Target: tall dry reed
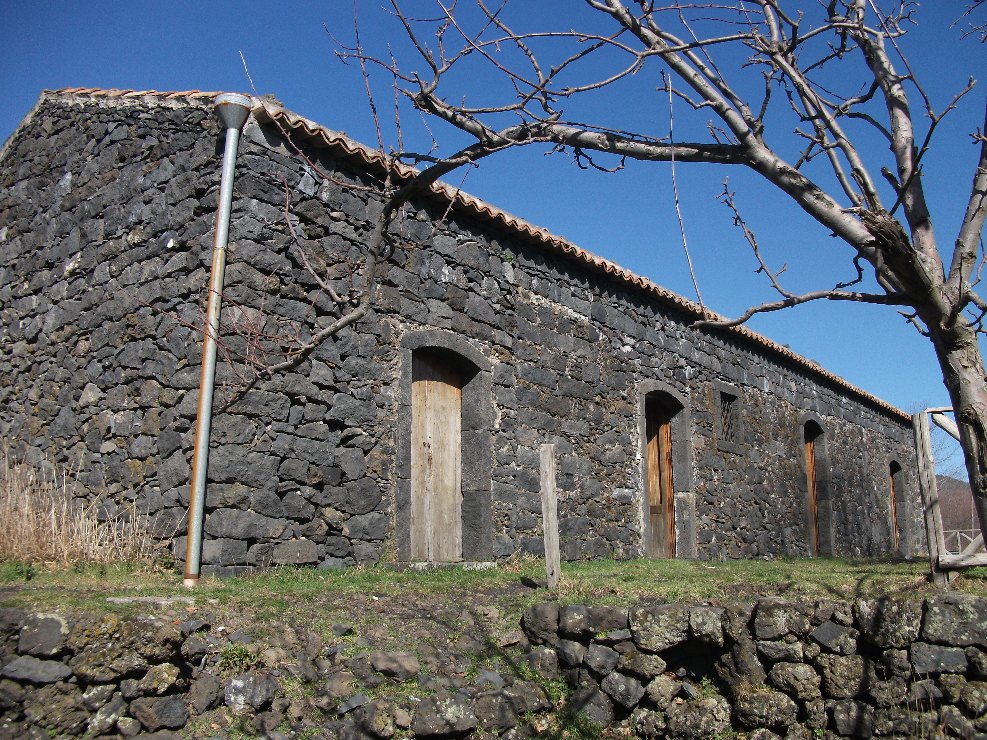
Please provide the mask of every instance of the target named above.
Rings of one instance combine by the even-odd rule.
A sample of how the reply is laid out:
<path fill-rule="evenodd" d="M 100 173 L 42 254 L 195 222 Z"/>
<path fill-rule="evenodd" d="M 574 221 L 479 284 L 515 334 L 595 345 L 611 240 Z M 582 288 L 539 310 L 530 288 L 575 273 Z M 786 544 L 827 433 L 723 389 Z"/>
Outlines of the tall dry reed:
<path fill-rule="evenodd" d="M 123 510 L 103 521 L 99 520 L 100 499 L 96 497 L 85 504 L 71 495 L 72 477 L 68 470 L 47 466 L 40 468 L 13 461 L 5 450 L 0 457 L 0 560 L 40 562 L 66 566 L 81 562 L 109 563 L 149 560 L 154 553 L 146 516 L 140 516 L 133 506 Z"/>

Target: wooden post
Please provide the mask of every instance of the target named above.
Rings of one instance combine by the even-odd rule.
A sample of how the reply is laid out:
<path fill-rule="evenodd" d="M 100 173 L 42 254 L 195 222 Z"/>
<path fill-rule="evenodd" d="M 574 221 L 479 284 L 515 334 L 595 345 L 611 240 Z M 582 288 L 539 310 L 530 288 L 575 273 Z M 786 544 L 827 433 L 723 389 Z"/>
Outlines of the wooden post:
<path fill-rule="evenodd" d="M 560 558 L 557 505 L 555 444 L 542 444 L 540 448 L 540 481 L 546 565 L 547 585 L 549 589 L 557 588 L 560 575 Z"/>
<path fill-rule="evenodd" d="M 923 411 L 915 414 L 913 420 L 916 441 L 919 478 L 930 565 L 933 582 L 937 585 L 948 586 L 948 576 L 940 566 L 941 560 L 945 554 L 933 455 L 932 455 L 928 413 Z"/>

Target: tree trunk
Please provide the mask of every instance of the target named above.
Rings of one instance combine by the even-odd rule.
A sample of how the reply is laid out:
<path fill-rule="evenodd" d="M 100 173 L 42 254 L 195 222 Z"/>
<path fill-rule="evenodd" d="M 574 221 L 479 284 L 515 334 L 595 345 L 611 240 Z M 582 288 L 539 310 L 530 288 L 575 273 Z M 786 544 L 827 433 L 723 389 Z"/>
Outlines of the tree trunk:
<path fill-rule="evenodd" d="M 952 327 L 944 328 L 930 327 L 930 336 L 935 348 L 943 374 L 945 385 L 949 393 L 961 439 L 961 443 L 981 532 L 987 541 L 987 385 L 983 360 L 975 331 L 961 318 L 957 318 Z"/>

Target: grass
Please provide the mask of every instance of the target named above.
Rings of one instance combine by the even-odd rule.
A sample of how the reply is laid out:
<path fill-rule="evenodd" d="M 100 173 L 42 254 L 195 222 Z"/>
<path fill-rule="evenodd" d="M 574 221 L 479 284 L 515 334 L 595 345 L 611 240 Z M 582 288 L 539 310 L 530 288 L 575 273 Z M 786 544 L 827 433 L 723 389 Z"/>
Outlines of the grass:
<path fill-rule="evenodd" d="M 5 450 L 0 458 L 0 535 L 0 563 L 15 560 L 25 569 L 41 563 L 63 568 L 82 563 L 112 563 L 149 560 L 154 552 L 146 517 L 139 516 L 133 506 L 102 520 L 99 515 L 102 501 L 99 497 L 87 502 L 75 498 L 71 492 L 73 481 L 68 470 L 50 465 L 38 467 L 15 463 Z"/>
<path fill-rule="evenodd" d="M 192 595 L 198 603 L 248 609 L 254 619 L 273 628 L 293 618 L 329 633 L 333 623 L 350 623 L 363 628 L 387 621 L 385 615 L 351 608 L 354 599 L 367 602 L 416 599 L 444 600 L 452 604 L 470 603 L 470 594 L 489 591 L 503 614 L 519 611 L 540 600 L 553 597 L 562 603 L 623 603 L 669 601 L 726 601 L 772 595 L 793 599 L 874 597 L 888 595 L 919 599 L 937 592 L 928 582 L 926 563 L 819 558 L 716 562 L 655 560 L 605 561 L 565 564 L 559 589 L 553 596 L 543 589 L 522 587 L 521 580 L 543 577 L 542 560 L 528 559 L 500 568 L 481 571 L 446 569 L 422 572 L 398 572 L 385 567 L 357 568 L 342 571 L 284 568 L 227 580 L 204 578 L 194 592 L 182 590 L 180 573 L 151 568 L 144 563 L 108 565 L 81 564 L 69 569 L 18 560 L 0 561 L 0 606 L 26 605 L 127 609 L 106 603 L 107 596 Z M 952 590 L 987 596 L 987 567 L 966 571 L 953 582 Z M 312 605 L 331 595 L 340 608 L 312 614 Z"/>

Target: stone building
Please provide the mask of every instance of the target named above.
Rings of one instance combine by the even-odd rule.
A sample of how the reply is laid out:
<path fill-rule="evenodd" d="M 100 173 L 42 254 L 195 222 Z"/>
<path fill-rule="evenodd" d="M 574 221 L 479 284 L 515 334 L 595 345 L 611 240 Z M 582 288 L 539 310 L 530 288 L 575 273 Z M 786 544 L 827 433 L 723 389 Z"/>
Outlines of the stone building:
<path fill-rule="evenodd" d="M 491 561 L 542 550 L 538 449 L 546 441 L 557 445 L 561 549 L 565 559 L 651 556 L 713 559 L 789 555 L 911 555 L 924 548 L 909 416 L 749 329 L 697 330 L 698 306 L 613 264 L 450 187 L 438 185 L 408 208 L 396 226 L 401 241 L 383 264 L 370 313 L 288 370 L 244 388 L 253 368 L 232 356 L 221 360 L 209 460 L 203 571 L 229 573 L 269 563 L 306 563 L 326 567 L 415 560 Z M 0 153 L 0 433 L 20 459 L 71 465 L 80 498 L 102 493 L 106 513 L 133 503 L 182 554 L 206 292 L 224 134 L 213 113 L 213 93 L 71 89 L 45 93 Z M 324 326 L 336 309 L 304 263 L 337 270 L 332 284 L 343 290 L 380 208 L 381 161 L 372 150 L 262 99 L 254 99 L 237 160 L 223 322 L 233 356 L 291 341 Z"/>

